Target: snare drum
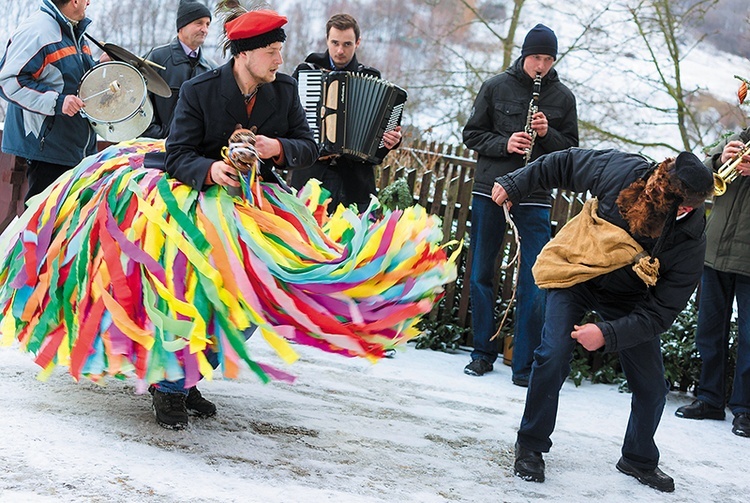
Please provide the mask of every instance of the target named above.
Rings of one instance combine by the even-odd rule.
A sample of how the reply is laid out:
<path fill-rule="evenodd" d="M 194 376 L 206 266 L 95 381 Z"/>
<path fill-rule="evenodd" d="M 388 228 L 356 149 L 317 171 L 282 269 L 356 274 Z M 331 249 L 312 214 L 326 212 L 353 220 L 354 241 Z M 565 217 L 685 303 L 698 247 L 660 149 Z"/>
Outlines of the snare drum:
<path fill-rule="evenodd" d="M 83 77 L 79 86 L 78 97 L 85 101 L 85 106 L 80 113 L 89 120 L 95 132 L 107 141 L 118 142 L 135 138 L 144 132 L 151 122 L 153 115 L 152 104 L 148 97 L 146 83 L 140 72 L 131 65 L 121 62 L 105 62 L 90 69 Z"/>

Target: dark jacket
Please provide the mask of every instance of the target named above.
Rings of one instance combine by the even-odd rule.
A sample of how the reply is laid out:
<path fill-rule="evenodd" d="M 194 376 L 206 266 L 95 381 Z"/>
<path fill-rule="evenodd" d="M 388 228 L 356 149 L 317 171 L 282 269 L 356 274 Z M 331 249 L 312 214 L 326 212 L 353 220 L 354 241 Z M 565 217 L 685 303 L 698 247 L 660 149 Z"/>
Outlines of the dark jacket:
<path fill-rule="evenodd" d="M 489 197 L 496 177 L 509 173 L 524 165 L 524 155 L 507 153 L 507 141 L 513 133 L 524 131 L 533 88 L 533 79 L 523 71 L 523 58 L 518 58 L 508 69 L 484 82 L 475 101 L 473 111 L 463 131 L 464 144 L 479 154 L 474 176 L 473 194 Z M 544 138 L 537 137 L 532 152 L 532 160 L 546 153 L 579 146 L 576 104 L 574 95 L 559 79 L 554 67 L 542 80 L 538 108 L 548 118 L 549 128 Z M 524 202 L 551 205 L 550 193 L 540 192 L 529 196 Z"/>
<path fill-rule="evenodd" d="M 169 44 L 156 47 L 145 58 L 166 68 L 164 70 L 156 69 L 157 73 L 162 77 L 169 86 L 172 92 L 171 98 L 164 98 L 149 92 L 149 97 L 153 105 L 153 118 L 151 124 L 141 136 L 158 139 L 167 137 L 171 121 L 181 85 L 189 79 L 213 69 L 214 65 L 205 58 L 203 50 L 199 50 L 199 57 L 195 63 L 190 61 L 179 40 L 176 36 Z"/>
<path fill-rule="evenodd" d="M 96 135 L 87 119 L 80 114 L 69 116 L 61 112 L 65 96 L 76 94 L 82 78 L 95 64 L 84 34 L 91 21 L 86 17 L 74 27 L 59 11 L 50 0 L 43 0 L 41 8 L 24 21 L 11 36 L 0 64 L 0 96 L 9 102 L 6 115 L 2 146 L 3 151 L 24 158 L 65 166 L 75 166 L 86 156 L 96 152 Z"/>
<path fill-rule="evenodd" d="M 714 197 L 712 209 L 709 215 L 706 228 L 707 244 L 705 264 L 713 269 L 724 272 L 740 274 L 750 276 L 750 225 L 748 225 L 748 215 L 750 215 L 750 178 L 740 176 L 728 185 L 725 194 Z M 723 149 L 729 141 L 738 140 L 745 142 L 750 141 L 750 127 L 744 131 L 724 140 L 711 151 L 705 163 L 708 167 L 715 171 L 721 167 L 720 157 Z"/>
<path fill-rule="evenodd" d="M 308 69 L 319 69 L 331 71 L 335 70 L 362 73 L 380 78 L 381 74 L 379 70 L 363 65 L 359 63 L 355 54 L 347 66 L 341 69 L 336 69 L 331 63 L 331 59 L 328 51 L 321 53 L 312 53 L 307 56 L 304 62 L 297 66 L 292 75 L 296 80 L 300 71 Z"/>
<path fill-rule="evenodd" d="M 648 288 L 629 265 L 592 279 L 584 283 L 604 305 L 616 306 L 620 313 L 624 307 L 629 313 L 619 318 L 597 323 L 604 335 L 607 351 L 616 351 L 634 346 L 659 335 L 670 327 L 676 317 L 684 308 L 700 280 L 706 244 L 705 230 L 705 211 L 702 206 L 678 221 L 656 256 L 660 261 L 659 278 L 654 287 Z M 546 155 L 524 168 L 498 178 L 497 182 L 505 188 L 511 201 L 516 203 L 537 189 L 549 189 L 556 187 L 577 192 L 589 192 L 599 200 L 599 216 L 627 231 L 629 227 L 620 214 L 616 202 L 619 192 L 638 179 L 649 176 L 654 165 L 641 156 L 612 150 L 597 151 L 572 148 L 567 150 Z M 656 240 L 637 236 L 632 237 L 651 253 Z"/>
<path fill-rule="evenodd" d="M 291 175 L 291 185 L 299 190 L 309 179 L 314 178 L 324 180 L 328 170 L 336 172 L 341 178 L 343 189 L 343 197 L 341 202 L 335 194 L 329 209 L 334 210 L 338 203 L 343 202 L 346 206 L 356 202 L 360 208 L 366 207 L 370 199 L 370 195 L 376 194 L 374 164 L 345 157 L 336 157 L 338 158 L 317 161 L 308 169 L 294 171 Z M 315 69 L 332 70 L 329 52 L 320 53 L 313 53 L 307 56 L 306 60 L 295 69 L 293 76 L 297 80 L 300 70 Z M 359 72 L 379 78 L 381 77 L 379 70 L 360 64 L 355 55 L 350 63 L 339 71 Z M 326 152 L 322 151 L 320 156 L 325 156 Z"/>
<path fill-rule="evenodd" d="M 309 167 L 318 156 L 318 149 L 305 119 L 305 115 L 298 96 L 296 81 L 287 75 L 277 74 L 275 81 L 261 86 L 257 92 L 255 105 L 248 119 L 243 96 L 232 74 L 233 60 L 216 69 L 198 76 L 182 85 L 175 110 L 171 130 L 166 142 L 166 171 L 176 178 L 198 190 L 203 189 L 207 174 L 212 163 L 221 158 L 221 148 L 228 145 L 228 139 L 238 124 L 246 128 L 257 126 L 257 134 L 280 140 L 285 160 L 284 168 L 291 169 Z M 273 179 L 269 169 L 274 163 L 269 159 L 261 162 L 261 174 L 267 182 Z"/>

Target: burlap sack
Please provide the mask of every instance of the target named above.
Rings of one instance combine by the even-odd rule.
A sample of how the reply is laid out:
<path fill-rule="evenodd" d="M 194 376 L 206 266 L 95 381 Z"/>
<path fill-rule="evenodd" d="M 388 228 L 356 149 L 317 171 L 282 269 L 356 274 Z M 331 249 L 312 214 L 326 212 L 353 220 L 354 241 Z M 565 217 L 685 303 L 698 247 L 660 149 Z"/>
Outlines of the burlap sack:
<path fill-rule="evenodd" d="M 623 229 L 597 216 L 598 200 L 594 198 L 586 202 L 581 212 L 568 222 L 544 248 L 539 255 L 532 269 L 536 284 L 541 288 L 566 288 L 618 269 L 629 264 L 635 264 L 633 268 L 647 285 L 653 286 L 658 278 L 658 260 L 652 260 L 640 245 Z"/>

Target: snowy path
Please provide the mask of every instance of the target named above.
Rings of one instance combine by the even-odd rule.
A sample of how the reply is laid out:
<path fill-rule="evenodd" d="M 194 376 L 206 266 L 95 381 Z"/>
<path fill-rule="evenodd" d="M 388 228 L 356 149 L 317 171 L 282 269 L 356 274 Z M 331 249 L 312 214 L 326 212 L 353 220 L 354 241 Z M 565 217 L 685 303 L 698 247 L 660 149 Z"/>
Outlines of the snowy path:
<path fill-rule="evenodd" d="M 75 382 L 59 368 L 46 384 L 34 379 L 38 369 L 28 356 L 10 348 L 0 348 L 0 398 L 3 427 L 0 431 L 0 502 L 204 501 L 209 502 L 520 502 L 541 500 L 629 502 L 642 501 L 744 502 L 750 483 L 746 470 L 750 441 L 731 434 L 731 422 L 681 420 L 672 415 L 676 407 L 690 401 L 690 397 L 670 395 L 657 439 L 662 453 L 662 468 L 676 479 L 676 493 L 663 495 L 617 472 L 615 466 L 629 410 L 629 397 L 606 385 L 564 386 L 553 449 L 547 456 L 547 483 L 527 483 L 511 475 L 512 449 L 526 391 L 510 384 L 510 369 L 501 364 L 483 379 L 462 375 L 468 353 L 450 354 L 415 350 L 411 344 L 405 352 L 375 365 L 296 346 L 303 358 L 289 369 L 298 376 L 298 383 L 261 385 L 247 369 L 240 380 L 204 382 L 199 388 L 220 408 L 217 418 L 192 421 L 189 430 L 175 433 L 158 427 L 152 418 L 149 395 L 134 395 L 133 381 L 108 380 L 106 386 Z M 269 351 L 254 341 L 254 353 L 272 362 Z"/>

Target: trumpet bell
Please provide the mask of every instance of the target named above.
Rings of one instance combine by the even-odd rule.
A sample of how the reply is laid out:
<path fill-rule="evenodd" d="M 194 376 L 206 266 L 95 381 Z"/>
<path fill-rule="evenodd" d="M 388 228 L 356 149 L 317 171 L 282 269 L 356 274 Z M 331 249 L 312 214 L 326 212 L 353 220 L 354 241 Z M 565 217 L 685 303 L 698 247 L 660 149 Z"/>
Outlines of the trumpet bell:
<path fill-rule="evenodd" d="M 726 192 L 727 184 L 723 178 L 716 173 L 713 174 L 714 186 L 714 196 L 721 196 Z"/>

